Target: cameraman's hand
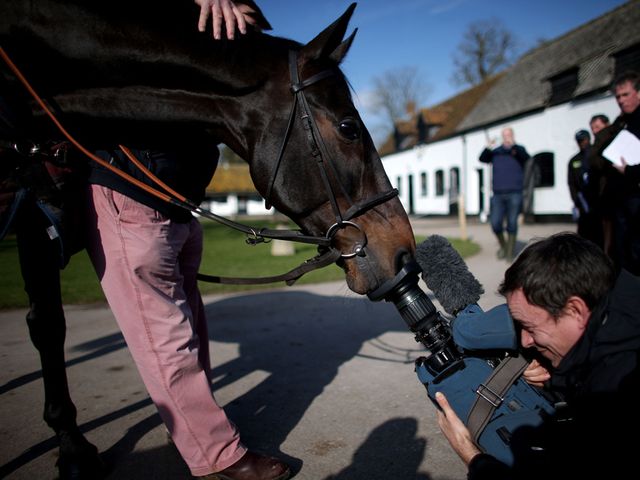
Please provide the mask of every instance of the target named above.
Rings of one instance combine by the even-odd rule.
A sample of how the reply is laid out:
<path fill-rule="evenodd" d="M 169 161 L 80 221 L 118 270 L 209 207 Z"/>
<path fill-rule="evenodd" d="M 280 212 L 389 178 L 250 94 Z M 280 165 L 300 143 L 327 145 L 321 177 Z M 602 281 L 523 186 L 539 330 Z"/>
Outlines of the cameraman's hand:
<path fill-rule="evenodd" d="M 544 386 L 544 382 L 550 379 L 550 375 L 549 371 L 536 360 L 534 359 L 529 365 L 523 373 L 523 377 L 526 382 L 533 386 L 540 387 Z"/>
<path fill-rule="evenodd" d="M 481 453 L 472 440 L 470 432 L 451 407 L 443 393 L 437 392 L 435 396 L 436 400 L 441 408 L 441 410 L 437 412 L 439 425 L 443 433 L 453 448 L 467 466 L 476 455 Z"/>

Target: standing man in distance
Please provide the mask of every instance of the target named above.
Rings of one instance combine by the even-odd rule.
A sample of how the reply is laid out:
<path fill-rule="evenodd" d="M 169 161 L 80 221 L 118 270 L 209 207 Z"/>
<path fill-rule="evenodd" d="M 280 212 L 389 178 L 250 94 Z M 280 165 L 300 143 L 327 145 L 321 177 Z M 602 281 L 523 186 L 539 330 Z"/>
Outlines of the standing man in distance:
<path fill-rule="evenodd" d="M 603 230 L 601 217 L 598 213 L 597 199 L 598 185 L 594 183 L 589 166 L 589 153 L 591 146 L 590 133 L 586 130 L 580 130 L 574 135 L 580 151 L 569 160 L 567 177 L 570 194 L 574 205 L 574 211 L 577 217 L 577 233 L 584 238 L 588 238 L 603 249 Z"/>
<path fill-rule="evenodd" d="M 612 247 L 613 249 L 613 207 L 610 199 L 612 194 L 607 186 L 606 178 L 603 172 L 598 169 L 590 168 L 589 174 L 591 184 L 597 197 L 596 201 L 593 205 L 594 215 L 600 217 L 602 236 L 602 247 L 605 253 L 611 258 L 613 258 Z M 598 133 L 611 125 L 609 117 L 603 114 L 596 114 L 591 117 L 589 124 L 595 145 Z M 593 147 L 589 152 L 589 163 L 591 167 L 591 156 L 595 154 Z"/>
<path fill-rule="evenodd" d="M 591 117 L 590 123 L 590 127 L 591 131 L 594 136 L 602 130 L 610 125 L 610 121 L 607 115 L 601 114 L 597 114 Z"/>
<path fill-rule="evenodd" d="M 530 157 L 525 148 L 515 143 L 513 128 L 507 127 L 502 130 L 502 144 L 495 149 L 491 149 L 492 143 L 482 151 L 479 160 L 483 163 L 490 163 L 493 167 L 492 190 L 490 218 L 492 229 L 498 240 L 500 248 L 497 253 L 497 258 L 509 261 L 514 259 L 518 227 L 518 217 L 522 209 L 523 197 L 524 171 L 525 163 Z M 506 224 L 507 238 L 504 237 L 505 220 Z"/>
<path fill-rule="evenodd" d="M 623 129 L 640 139 L 640 74 L 634 71 L 628 71 L 615 78 L 612 89 L 621 112 L 612 125 L 600 131 L 597 135 L 591 165 L 600 170 L 605 177 L 604 202 L 611 202 L 613 225 L 613 239 L 612 254 L 618 268 L 624 268 L 636 275 L 640 275 L 640 164 L 628 165 L 623 157 L 619 164 L 610 162 L 602 156 L 602 152 Z"/>

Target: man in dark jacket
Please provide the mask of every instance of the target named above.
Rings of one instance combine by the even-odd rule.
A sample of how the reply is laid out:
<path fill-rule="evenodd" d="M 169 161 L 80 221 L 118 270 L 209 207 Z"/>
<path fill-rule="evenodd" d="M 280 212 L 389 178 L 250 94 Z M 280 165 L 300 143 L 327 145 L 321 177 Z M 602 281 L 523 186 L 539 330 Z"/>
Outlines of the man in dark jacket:
<path fill-rule="evenodd" d="M 612 125 L 599 132 L 594 143 L 593 151 L 590 155 L 590 163 L 605 179 L 603 185 L 602 200 L 612 210 L 613 230 L 613 256 L 617 267 L 626 269 L 636 275 L 640 275 L 640 164 L 628 165 L 625 159 L 606 159 L 601 155 L 605 149 L 623 129 L 640 139 L 640 72 L 629 71 L 620 75 L 614 80 L 612 89 L 621 112 Z"/>
<path fill-rule="evenodd" d="M 472 441 L 468 430 L 452 409 L 444 396 L 436 395 L 442 411 L 438 413 L 440 426 L 452 446 L 469 467 L 468 479 L 631 478 L 636 470 L 635 443 L 628 435 L 634 435 L 640 425 L 640 376 L 638 369 L 640 350 L 640 279 L 624 270 L 616 277 L 612 264 L 603 252 L 592 243 L 574 234 L 562 233 L 537 242 L 527 248 L 507 271 L 499 292 L 505 295 L 510 312 L 520 331 L 522 347 L 537 350 L 551 376 L 547 384 L 549 391 L 562 399 L 553 417 L 546 419 L 540 427 L 522 427 L 514 432 L 509 442 L 516 462 L 510 467 L 481 451 Z M 539 365 L 536 370 L 546 370 Z"/>
<path fill-rule="evenodd" d="M 514 256 L 518 225 L 518 216 L 521 212 L 523 199 L 523 189 L 524 167 L 529 155 L 523 146 L 515 144 L 513 130 L 505 127 L 502 131 L 502 145 L 492 150 L 488 147 L 484 149 L 479 158 L 480 162 L 493 164 L 491 209 L 490 216 L 492 229 L 498 240 L 500 247 L 497 253 L 498 258 L 504 258 L 511 262 Z M 504 238 L 504 225 L 505 219 L 508 238 Z"/>
<path fill-rule="evenodd" d="M 602 220 L 598 214 L 597 195 L 597 185 L 592 182 L 589 166 L 589 153 L 591 145 L 590 133 L 586 130 L 580 130 L 574 135 L 580 151 L 569 160 L 567 177 L 570 194 L 574 205 L 575 216 L 577 217 L 577 234 L 592 241 L 603 249 L 603 235 Z"/>

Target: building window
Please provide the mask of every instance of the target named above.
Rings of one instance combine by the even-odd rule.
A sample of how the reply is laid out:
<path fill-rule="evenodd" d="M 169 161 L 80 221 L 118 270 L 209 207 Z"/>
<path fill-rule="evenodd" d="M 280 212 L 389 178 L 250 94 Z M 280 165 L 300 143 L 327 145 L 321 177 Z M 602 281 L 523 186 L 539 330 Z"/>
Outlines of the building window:
<path fill-rule="evenodd" d="M 421 195 L 422 197 L 426 197 L 428 193 L 427 173 L 426 172 L 422 172 L 420 176 Z"/>
<path fill-rule="evenodd" d="M 578 68 L 572 68 L 549 78 L 551 85 L 551 95 L 549 99 L 549 105 L 555 105 L 567 102 L 571 100 L 578 84 Z"/>
<path fill-rule="evenodd" d="M 535 187 L 553 187 L 555 183 L 554 152 L 542 152 L 533 156 L 534 164 L 533 164 L 535 179 Z"/>
<path fill-rule="evenodd" d="M 216 203 L 224 204 L 228 203 L 229 199 L 228 200 L 228 195 L 220 194 L 217 195 L 212 197 L 208 197 L 207 200 L 213 204 Z"/>
<path fill-rule="evenodd" d="M 435 195 L 438 196 L 443 196 L 444 194 L 444 174 L 443 170 L 437 170 L 435 173 Z"/>
<path fill-rule="evenodd" d="M 396 180 L 396 187 L 398 191 L 398 195 L 401 195 L 402 193 L 402 177 L 400 176 L 398 176 Z"/>
<path fill-rule="evenodd" d="M 636 44 L 612 55 L 615 60 L 615 70 L 614 77 L 631 70 L 636 71 L 640 70 L 640 44 Z"/>
<path fill-rule="evenodd" d="M 457 197 L 459 196 L 460 188 L 460 171 L 458 167 L 451 168 L 449 173 L 450 177 L 450 183 L 449 191 L 450 197 L 453 201 L 457 201 Z"/>

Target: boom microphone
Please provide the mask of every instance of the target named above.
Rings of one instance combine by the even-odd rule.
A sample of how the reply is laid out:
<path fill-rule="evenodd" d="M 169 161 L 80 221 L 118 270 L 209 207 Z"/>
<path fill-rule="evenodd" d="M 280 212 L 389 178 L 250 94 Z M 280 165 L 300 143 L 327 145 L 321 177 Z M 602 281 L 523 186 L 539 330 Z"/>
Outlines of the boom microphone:
<path fill-rule="evenodd" d="M 415 257 L 417 262 L 422 270 L 422 277 L 426 285 L 433 293 L 447 313 L 455 315 L 467 306 L 477 303 L 484 292 L 483 287 L 470 271 L 460 255 L 446 238 L 438 235 L 432 235 L 417 246 Z"/>

